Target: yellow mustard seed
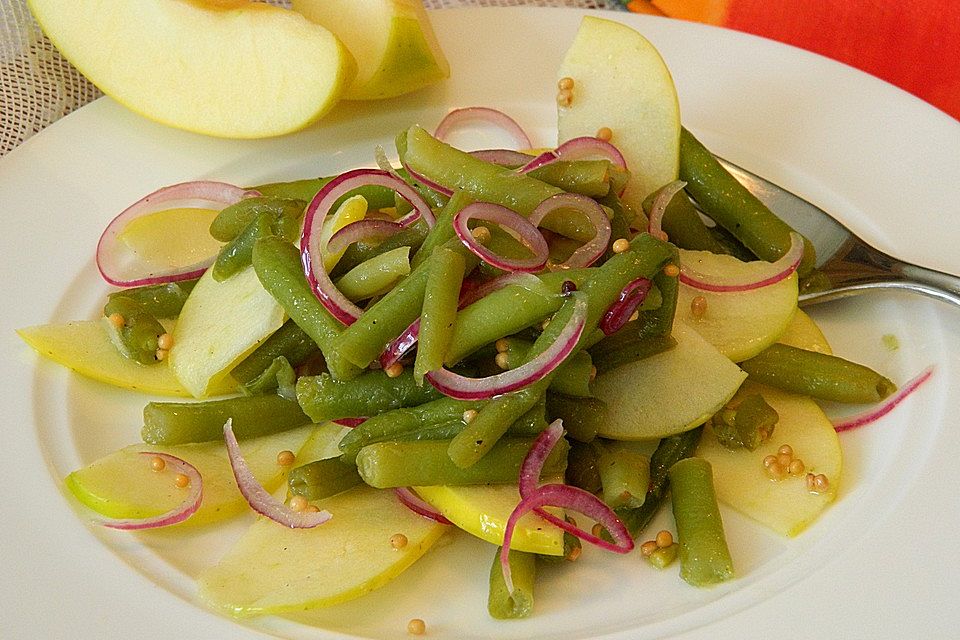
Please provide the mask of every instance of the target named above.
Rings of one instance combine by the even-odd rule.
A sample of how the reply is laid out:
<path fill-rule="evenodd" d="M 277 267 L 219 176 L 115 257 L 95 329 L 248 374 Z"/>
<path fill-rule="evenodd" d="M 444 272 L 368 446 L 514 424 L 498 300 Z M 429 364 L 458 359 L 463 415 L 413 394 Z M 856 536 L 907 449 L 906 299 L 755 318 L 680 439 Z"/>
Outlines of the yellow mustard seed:
<path fill-rule="evenodd" d="M 423 635 L 426 630 L 426 626 L 423 620 L 418 618 L 414 618 L 409 621 L 407 625 L 407 632 L 412 635 Z"/>
<path fill-rule="evenodd" d="M 166 466 L 166 462 L 162 457 L 158 456 L 154 456 L 151 460 L 151 467 L 153 471 L 159 472 L 164 470 Z"/>
<path fill-rule="evenodd" d="M 402 374 L 404 369 L 403 365 L 400 363 L 395 363 L 384 369 L 385 374 L 390 378 L 395 378 Z"/>
<path fill-rule="evenodd" d="M 186 475 L 181 473 L 176 476 L 174 480 L 175 485 L 179 488 L 184 488 L 190 485 L 190 478 Z"/>
<path fill-rule="evenodd" d="M 304 511 L 308 505 L 308 501 L 304 496 L 300 495 L 296 495 L 291 497 L 288 504 L 289 508 L 293 511 L 298 512 Z"/>
<path fill-rule="evenodd" d="M 608 142 L 612 139 L 612 130 L 608 127 L 601 127 L 596 134 L 596 138 L 597 138 L 603 141 Z"/>
<path fill-rule="evenodd" d="M 669 263 L 663 267 L 663 273 L 669 277 L 678 277 L 680 270 L 677 264 Z"/>
<path fill-rule="evenodd" d="M 705 297 L 701 295 L 697 295 L 690 302 L 691 314 L 694 318 L 698 320 L 704 317 L 707 310 L 707 301 Z"/>
<path fill-rule="evenodd" d="M 559 79 L 558 84 L 558 90 L 563 91 L 569 91 L 574 88 L 575 82 L 572 77 L 566 76 Z"/>
<path fill-rule="evenodd" d="M 624 238 L 619 238 L 613 242 L 612 248 L 613 252 L 618 254 L 622 253 L 626 251 L 630 248 L 630 241 Z"/>
<path fill-rule="evenodd" d="M 292 451 L 288 450 L 283 450 L 278 453 L 277 457 L 277 461 L 278 465 L 283 466 L 288 466 L 292 465 L 295 461 L 296 457 Z"/>
<path fill-rule="evenodd" d="M 166 333 L 161 334 L 158 338 L 158 349 L 168 350 L 172 348 L 174 342 L 172 334 Z"/>
<path fill-rule="evenodd" d="M 390 538 L 390 543 L 391 547 L 398 550 L 404 548 L 408 543 L 408 538 L 402 533 L 395 533 Z"/>

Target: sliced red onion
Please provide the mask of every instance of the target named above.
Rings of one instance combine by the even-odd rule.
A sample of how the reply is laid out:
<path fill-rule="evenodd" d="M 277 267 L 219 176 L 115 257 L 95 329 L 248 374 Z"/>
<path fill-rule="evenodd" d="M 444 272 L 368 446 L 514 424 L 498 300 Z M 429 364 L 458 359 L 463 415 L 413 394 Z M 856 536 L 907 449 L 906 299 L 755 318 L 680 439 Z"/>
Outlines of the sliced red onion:
<path fill-rule="evenodd" d="M 412 180 L 436 192 L 448 197 L 453 194 L 453 189 L 448 188 L 427 178 L 414 170 L 407 164 L 402 162 L 403 167 L 408 173 Z"/>
<path fill-rule="evenodd" d="M 601 206 L 591 198 L 582 195 L 571 193 L 561 193 L 550 197 L 539 204 L 527 219 L 532 225 L 539 226 L 547 215 L 559 209 L 572 209 L 585 215 L 594 227 L 595 233 L 594 237 L 575 251 L 566 261 L 555 266 L 555 268 L 575 268 L 588 267 L 601 257 L 606 250 L 612 233 L 612 228 L 610 222 Z"/>
<path fill-rule="evenodd" d="M 303 511 L 294 511 L 285 504 L 275 499 L 255 478 L 242 455 L 232 427 L 232 419 L 227 419 L 223 429 L 228 458 L 240 491 L 243 496 L 254 511 L 278 523 L 291 528 L 313 528 L 330 520 L 332 516 L 328 511 L 322 510 L 317 512 Z"/>
<path fill-rule="evenodd" d="M 370 218 L 356 221 L 346 225 L 333 234 L 327 244 L 325 254 L 337 254 L 356 242 L 369 241 L 379 242 L 397 233 L 403 229 L 400 223 L 388 220 Z"/>
<path fill-rule="evenodd" d="M 500 128 L 513 138 L 518 149 L 528 149 L 532 147 L 530 139 L 520 125 L 509 116 L 501 111 L 486 107 L 468 107 L 453 110 L 446 115 L 438 125 L 434 132 L 434 137 L 442 141 L 446 140 L 451 132 L 468 122 L 477 121 L 483 122 Z"/>
<path fill-rule="evenodd" d="M 546 263 L 549 250 L 546 241 L 534 224 L 510 209 L 498 204 L 483 202 L 477 202 L 469 204 L 455 214 L 452 221 L 455 232 L 466 247 L 479 258 L 496 268 L 511 272 L 517 271 L 532 272 L 541 270 Z M 482 245 L 474 237 L 468 225 L 473 218 L 497 224 L 501 227 L 515 232 L 519 241 L 533 254 L 528 258 L 513 259 L 499 256 Z"/>
<path fill-rule="evenodd" d="M 206 203 L 221 208 L 234 204 L 244 198 L 261 195 L 257 191 L 247 190 L 227 183 L 212 181 L 194 181 L 167 186 L 150 193 L 120 213 L 107 225 L 98 242 L 96 253 L 96 263 L 103 279 L 113 286 L 130 287 L 166 283 L 199 277 L 215 261 L 215 255 L 197 263 L 139 275 L 122 275 L 128 268 L 136 272 L 136 268 L 147 269 L 146 265 L 139 265 L 129 251 L 123 251 L 118 238 L 124 228 L 134 219 L 168 208 L 171 204 Z"/>
<path fill-rule="evenodd" d="M 411 186 L 388 172 L 377 169 L 356 169 L 342 174 L 333 179 L 317 193 L 306 209 L 303 232 L 301 238 L 301 258 L 307 278 L 316 297 L 331 314 L 345 325 L 353 324 L 363 311 L 339 291 L 330 278 L 323 264 L 323 256 L 327 254 L 329 248 L 321 246 L 322 229 L 324 221 L 335 203 L 340 197 L 361 186 L 376 185 L 393 189 L 413 206 L 414 211 L 400 222 L 415 220 L 422 217 L 431 228 L 436 221 L 429 206 Z"/>
<path fill-rule="evenodd" d="M 620 330 L 646 298 L 652 286 L 652 281 L 642 277 L 629 282 L 621 291 L 617 299 L 607 310 L 599 323 L 599 327 L 605 335 L 610 335 Z"/>
<path fill-rule="evenodd" d="M 386 369 L 396 363 L 408 353 L 418 342 L 421 319 L 417 318 L 396 338 L 389 343 L 379 358 L 381 368 Z"/>
<path fill-rule="evenodd" d="M 833 421 L 834 426 L 837 432 L 851 430 L 871 423 L 886 415 L 933 376 L 935 366 L 930 366 L 906 383 L 896 392 L 874 407 L 863 412 Z"/>
<path fill-rule="evenodd" d="M 350 428 L 354 428 L 358 426 L 368 419 L 365 417 L 350 417 L 344 418 L 333 419 L 332 422 L 345 427 Z"/>
<path fill-rule="evenodd" d="M 634 542 L 625 525 L 604 502 L 592 494 L 577 487 L 560 484 L 546 484 L 522 498 L 508 519 L 505 529 L 500 556 L 501 567 L 508 592 L 512 593 L 513 587 L 511 572 L 509 564 L 509 551 L 517 522 L 530 511 L 535 511 L 542 516 L 547 515 L 549 521 L 586 540 L 618 553 L 627 553 L 633 549 Z M 588 533 L 545 511 L 546 506 L 552 506 L 580 513 L 596 521 L 607 530 L 614 542 L 612 544 Z"/>
<path fill-rule="evenodd" d="M 600 157 L 609 161 L 614 165 L 626 171 L 626 162 L 621 152 L 614 146 L 608 142 L 594 137 L 578 137 L 569 140 L 560 145 L 556 149 L 542 153 L 517 169 L 517 173 L 524 174 L 561 160 L 573 161 Z"/>
<path fill-rule="evenodd" d="M 574 293 L 575 304 L 570 318 L 552 344 L 540 354 L 525 364 L 517 368 L 483 378 L 469 378 L 452 372 L 446 369 L 439 369 L 425 374 L 428 381 L 443 394 L 460 400 L 481 400 L 504 394 L 527 386 L 543 378 L 557 368 L 575 348 L 586 324 L 587 304 L 584 296 Z"/>
<path fill-rule="evenodd" d="M 402 504 L 415 513 L 444 525 L 454 524 L 431 505 L 425 501 L 411 489 L 406 487 L 402 487 L 393 489 L 396 495 Z"/>
<path fill-rule="evenodd" d="M 742 292 L 769 286 L 786 279 L 795 272 L 803 257 L 804 243 L 802 236 L 795 232 L 790 232 L 791 244 L 789 250 L 779 259 L 764 266 L 760 275 L 749 280 L 717 277 L 700 273 L 690 266 L 681 263 L 679 278 L 681 282 L 697 289 L 713 292 Z"/>
<path fill-rule="evenodd" d="M 468 152 L 471 156 L 488 163 L 506 167 L 514 168 L 521 167 L 531 161 L 532 156 L 523 152 L 507 149 L 487 149 Z"/>
<path fill-rule="evenodd" d="M 681 191 L 688 183 L 678 180 L 667 184 L 656 191 L 654 197 L 649 215 L 648 232 L 655 237 L 662 240 L 666 240 L 667 236 L 662 227 L 662 220 L 666 207 L 676 194 Z"/>
<path fill-rule="evenodd" d="M 134 519 L 97 518 L 97 522 L 107 527 L 120 530 L 145 530 L 173 525 L 184 521 L 196 512 L 202 503 L 203 491 L 203 483 L 201 475 L 195 467 L 182 459 L 165 453 L 153 452 L 141 452 L 142 456 L 161 458 L 169 468 L 183 474 L 189 478 L 190 491 L 182 503 L 173 509 L 162 514 L 148 518 Z"/>

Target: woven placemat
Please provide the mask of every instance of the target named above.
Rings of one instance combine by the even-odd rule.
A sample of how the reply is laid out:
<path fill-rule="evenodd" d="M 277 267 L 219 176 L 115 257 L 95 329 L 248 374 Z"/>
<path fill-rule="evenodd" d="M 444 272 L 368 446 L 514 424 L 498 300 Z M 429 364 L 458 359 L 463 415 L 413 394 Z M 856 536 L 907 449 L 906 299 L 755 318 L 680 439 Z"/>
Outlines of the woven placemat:
<path fill-rule="evenodd" d="M 0 0 L 0 155 L 4 155 L 30 137 L 69 113 L 101 96 L 100 91 L 65 60 L 42 32 L 28 10 L 24 0 Z M 522 6 L 622 9 L 623 5 L 615 0 L 425 0 L 424 5 L 431 9 L 437 9 L 470 6 Z M 285 5 L 284 0 L 270 0 L 271 4 Z"/>

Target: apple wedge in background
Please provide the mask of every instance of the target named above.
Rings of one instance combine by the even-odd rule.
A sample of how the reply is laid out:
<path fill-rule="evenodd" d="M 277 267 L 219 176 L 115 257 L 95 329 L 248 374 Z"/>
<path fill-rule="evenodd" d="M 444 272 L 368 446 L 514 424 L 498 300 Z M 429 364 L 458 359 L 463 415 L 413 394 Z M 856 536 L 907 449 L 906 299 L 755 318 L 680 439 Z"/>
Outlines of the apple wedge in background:
<path fill-rule="evenodd" d="M 570 78 L 573 82 L 568 101 L 558 94 L 558 142 L 581 136 L 596 136 L 600 128 L 609 128 L 612 134 L 610 142 L 620 150 L 631 173 L 622 200 L 639 212 L 643 199 L 658 188 L 677 179 L 679 168 L 680 113 L 677 93 L 670 73 L 656 48 L 635 30 L 620 23 L 587 15 L 582 21 L 579 29 L 559 68 L 558 78 Z"/>
<path fill-rule="evenodd" d="M 411 92 L 448 77 L 450 73 L 449 64 L 438 43 L 428 16 L 420 0 L 293 0 L 292 5 L 294 10 L 334 33 L 346 46 L 357 61 L 357 73 L 343 97 L 349 100 L 364 100 L 388 98 Z"/>
<path fill-rule="evenodd" d="M 60 52 L 103 92 L 134 111 L 156 121 L 185 130 L 222 137 L 251 138 L 274 136 L 298 130 L 318 119 L 334 105 L 353 78 L 356 65 L 350 53 L 334 34 L 294 12 L 263 3 L 244 0 L 126 0 L 117 3 L 100 0 L 29 0 L 28 5 L 43 30 Z"/>

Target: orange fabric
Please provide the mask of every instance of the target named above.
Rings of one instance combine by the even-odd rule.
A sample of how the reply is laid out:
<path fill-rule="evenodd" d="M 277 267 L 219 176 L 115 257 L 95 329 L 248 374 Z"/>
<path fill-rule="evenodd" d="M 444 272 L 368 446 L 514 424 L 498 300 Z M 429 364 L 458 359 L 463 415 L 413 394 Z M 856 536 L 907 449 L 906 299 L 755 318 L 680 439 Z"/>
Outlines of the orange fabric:
<path fill-rule="evenodd" d="M 671 17 L 715 24 L 769 38 L 821 54 L 852 66 L 885 80 L 925 100 L 960 120 L 960 0 L 652 0 L 655 6 Z"/>

